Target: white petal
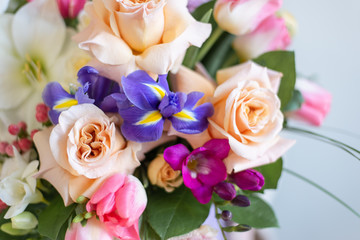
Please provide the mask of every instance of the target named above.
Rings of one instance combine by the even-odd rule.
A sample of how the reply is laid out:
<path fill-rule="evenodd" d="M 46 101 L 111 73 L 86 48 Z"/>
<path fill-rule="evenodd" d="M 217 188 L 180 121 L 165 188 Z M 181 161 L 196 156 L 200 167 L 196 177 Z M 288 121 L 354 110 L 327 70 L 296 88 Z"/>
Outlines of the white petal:
<path fill-rule="evenodd" d="M 63 45 L 66 33 L 66 28 L 55 1 L 47 0 L 36 0 L 38 1 L 33 1 L 27 4 L 23 7 L 15 14 L 12 26 L 12 34 L 16 48 L 22 58 L 27 54 L 37 57 L 41 61 L 45 62 L 50 66 L 59 55 Z"/>

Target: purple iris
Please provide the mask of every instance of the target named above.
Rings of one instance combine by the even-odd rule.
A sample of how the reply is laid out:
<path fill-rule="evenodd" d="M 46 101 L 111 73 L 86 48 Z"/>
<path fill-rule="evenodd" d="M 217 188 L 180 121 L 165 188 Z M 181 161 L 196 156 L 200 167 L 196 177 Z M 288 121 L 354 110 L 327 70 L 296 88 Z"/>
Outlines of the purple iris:
<path fill-rule="evenodd" d="M 185 186 L 191 189 L 192 193 L 199 202 L 204 204 L 210 201 L 214 187 L 221 188 L 221 184 L 227 177 L 226 167 L 222 160 L 227 157 L 230 150 L 230 147 L 227 139 L 212 139 L 204 144 L 202 147 L 196 149 L 190 153 L 188 149 L 183 144 L 179 144 L 166 148 L 164 152 L 164 158 L 169 165 L 175 170 L 182 170 L 182 173 Z M 230 193 L 228 198 L 233 198 L 234 193 Z M 221 191 L 218 188 L 217 191 Z"/>
<path fill-rule="evenodd" d="M 206 129 L 208 125 L 208 119 L 214 112 L 213 107 L 209 102 L 196 107 L 195 106 L 198 101 L 204 94 L 200 92 L 192 92 L 188 94 L 180 92 L 175 93 L 170 91 L 165 75 L 159 75 L 158 82 L 154 81 L 145 71 L 139 70 L 132 73 L 126 77 L 122 77 L 122 94 L 115 94 L 113 97 L 117 99 L 119 113 L 124 121 L 121 127 L 123 135 L 129 140 L 140 142 L 154 141 L 160 138 L 163 130 L 163 126 L 166 119 L 170 120 L 174 129 L 180 132 L 188 134 L 193 134 L 200 133 Z"/>
<path fill-rule="evenodd" d="M 120 87 L 118 83 L 99 75 L 97 70 L 89 66 L 85 66 L 78 71 L 78 81 L 82 86 L 77 89 L 76 92 L 68 92 L 57 82 L 52 82 L 48 83 L 43 92 L 42 97 L 45 104 L 50 108 L 49 115 L 50 119 L 53 124 L 57 124 L 60 113 L 74 105 L 86 103 L 93 103 L 105 112 L 117 112 L 117 104 L 112 94 L 120 92 Z"/>

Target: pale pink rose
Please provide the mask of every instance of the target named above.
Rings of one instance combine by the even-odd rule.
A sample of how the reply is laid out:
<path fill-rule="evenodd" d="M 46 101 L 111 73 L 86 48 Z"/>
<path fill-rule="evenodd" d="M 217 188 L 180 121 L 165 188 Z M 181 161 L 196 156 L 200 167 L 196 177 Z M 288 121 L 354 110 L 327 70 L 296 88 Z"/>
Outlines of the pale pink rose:
<path fill-rule="evenodd" d="M 119 174 L 115 174 L 106 180 L 106 181 L 92 196 L 86 206 L 87 212 L 95 211 L 101 222 L 103 222 L 111 234 L 121 239 L 139 239 L 138 221 L 146 206 L 147 200 L 146 192 L 141 183 L 137 178 L 131 175 Z"/>
<path fill-rule="evenodd" d="M 248 33 L 254 30 L 263 20 L 272 15 L 279 9 L 282 3 L 282 0 L 217 0 L 215 4 L 214 11 L 214 16 L 216 21 L 220 27 L 226 31 L 235 35 L 240 35 Z"/>
<path fill-rule="evenodd" d="M 137 151 L 141 148 L 140 144 L 132 142 L 128 142 L 124 139 L 114 121 L 118 121 L 113 117 L 110 118 L 94 105 L 90 104 L 82 104 L 71 107 L 67 110 L 62 112 L 59 118 L 59 124 L 52 128 L 43 130 L 35 134 L 34 141 L 40 156 L 40 170 L 38 176 L 47 180 L 56 188 L 61 195 L 66 205 L 77 199 L 81 195 L 85 196 L 89 198 L 106 178 L 115 173 L 132 173 L 135 168 L 140 164 L 136 156 Z"/>
<path fill-rule="evenodd" d="M 80 222 L 78 223 L 72 223 L 70 229 L 68 229 L 65 236 L 65 240 L 112 240 L 114 239 L 111 233 L 109 233 L 105 225 L 94 217 L 92 217 L 92 218 L 88 220 L 85 226 L 82 226 Z"/>
<path fill-rule="evenodd" d="M 233 46 L 235 50 L 242 60 L 246 60 L 254 58 L 259 56 L 264 53 L 269 51 L 280 50 L 284 50 L 288 47 L 291 42 L 291 38 L 285 23 L 285 20 L 274 15 L 273 15 L 263 20 L 260 24 L 253 32 L 243 35 L 237 36 L 233 42 Z"/>
<path fill-rule="evenodd" d="M 292 146 L 294 142 L 289 140 L 283 139 L 278 136 L 282 128 L 283 120 L 283 116 L 280 110 L 280 101 L 276 94 L 279 86 L 282 74 L 260 66 L 252 62 L 246 62 L 246 63 L 229 68 L 221 70 L 217 72 L 217 81 L 219 85 L 214 91 L 206 91 L 202 101 L 209 101 L 214 105 L 215 113 L 209 120 L 210 124 L 208 130 L 200 134 L 190 136 L 183 133 L 181 136 L 187 139 L 195 149 L 200 146 L 210 139 L 215 138 L 228 138 L 231 149 L 229 156 L 224 161 L 229 173 L 233 170 L 237 172 L 276 161 L 281 156 Z M 195 72 L 190 75 L 183 75 L 182 79 L 178 76 L 176 84 L 176 90 L 183 91 L 183 89 L 190 90 L 189 85 L 196 89 L 200 89 L 203 84 L 209 81 L 198 76 L 197 81 L 193 81 Z M 175 131 L 170 131 L 171 135 Z M 190 73 L 187 69 L 186 72 Z"/>
<path fill-rule="evenodd" d="M 61 14 L 63 18 L 68 18 L 73 19 L 77 17 L 79 13 L 83 8 L 87 0 L 57 0 L 57 3 Z"/>
<path fill-rule="evenodd" d="M 113 79 L 120 81 L 122 76 L 130 73 L 137 69 L 141 69 L 156 74 L 165 74 L 170 70 L 175 70 L 180 66 L 186 50 L 189 46 L 194 45 L 200 47 L 210 34 L 211 30 L 210 24 L 198 22 L 192 17 L 187 8 L 187 0 L 144 0 L 140 1 L 120 0 L 95 0 L 85 6 L 85 10 L 91 19 L 90 25 L 83 31 L 78 34 L 75 38 L 81 48 L 90 52 L 96 59 L 93 63 L 102 74 Z"/>
<path fill-rule="evenodd" d="M 324 120 L 330 110 L 331 106 L 332 97 L 331 93 L 326 90 L 315 83 L 303 78 L 298 78 L 296 81 L 296 86 L 294 87 L 300 91 L 304 99 L 304 101 L 300 109 L 299 109 L 290 115 L 305 121 L 311 124 L 316 126 L 320 126 Z"/>

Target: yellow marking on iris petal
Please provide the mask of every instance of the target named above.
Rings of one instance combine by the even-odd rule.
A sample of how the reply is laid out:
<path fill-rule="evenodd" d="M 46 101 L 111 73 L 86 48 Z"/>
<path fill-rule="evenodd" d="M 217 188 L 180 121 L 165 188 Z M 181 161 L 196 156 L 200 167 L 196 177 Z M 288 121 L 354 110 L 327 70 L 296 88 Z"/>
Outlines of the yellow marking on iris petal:
<path fill-rule="evenodd" d="M 143 83 L 147 86 L 151 88 L 154 93 L 158 96 L 159 100 L 162 100 L 165 95 L 165 91 L 159 87 L 157 86 L 155 86 L 151 84 L 147 84 Z"/>
<path fill-rule="evenodd" d="M 78 104 L 78 101 L 75 99 L 69 99 L 65 101 L 62 101 L 61 103 L 54 106 L 53 109 L 65 109 L 70 108 L 70 107 Z"/>
<path fill-rule="evenodd" d="M 162 117 L 162 116 L 158 110 L 154 110 L 156 111 L 152 111 L 145 115 L 141 120 L 134 124 L 139 125 L 149 125 L 154 124 L 163 118 Z"/>
<path fill-rule="evenodd" d="M 181 111 L 173 115 L 175 117 L 185 121 L 196 121 L 196 118 L 194 118 L 192 113 L 188 111 L 184 110 Z"/>

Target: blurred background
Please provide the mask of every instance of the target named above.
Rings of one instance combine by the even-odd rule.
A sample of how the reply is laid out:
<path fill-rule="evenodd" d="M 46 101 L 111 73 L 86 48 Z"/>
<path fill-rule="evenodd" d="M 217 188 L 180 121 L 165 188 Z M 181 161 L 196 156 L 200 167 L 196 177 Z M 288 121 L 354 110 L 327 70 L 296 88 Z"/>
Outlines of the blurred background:
<path fill-rule="evenodd" d="M 295 51 L 297 71 L 301 75 L 310 77 L 333 94 L 333 98 L 331 110 L 321 128 L 312 128 L 307 125 L 290 122 L 289 125 L 298 126 L 315 131 L 342 141 L 360 150 L 360 58 L 360 2 L 353 0 L 334 1 L 284 0 L 282 8 L 292 13 L 298 22 L 299 28 L 290 49 Z M 267 239 L 290 240 L 312 240 L 319 239 L 336 240 L 340 239 L 353 240 L 360 240 L 360 219 L 333 199 L 307 183 L 283 171 L 277 191 L 271 195 L 271 201 L 280 224 L 280 228 L 267 231 Z M 297 144 L 284 156 L 284 167 L 300 174 L 322 186 L 343 200 L 358 212 L 360 212 L 360 162 L 342 150 L 328 144 L 300 135 L 285 132 L 284 136 L 297 140 Z"/>

